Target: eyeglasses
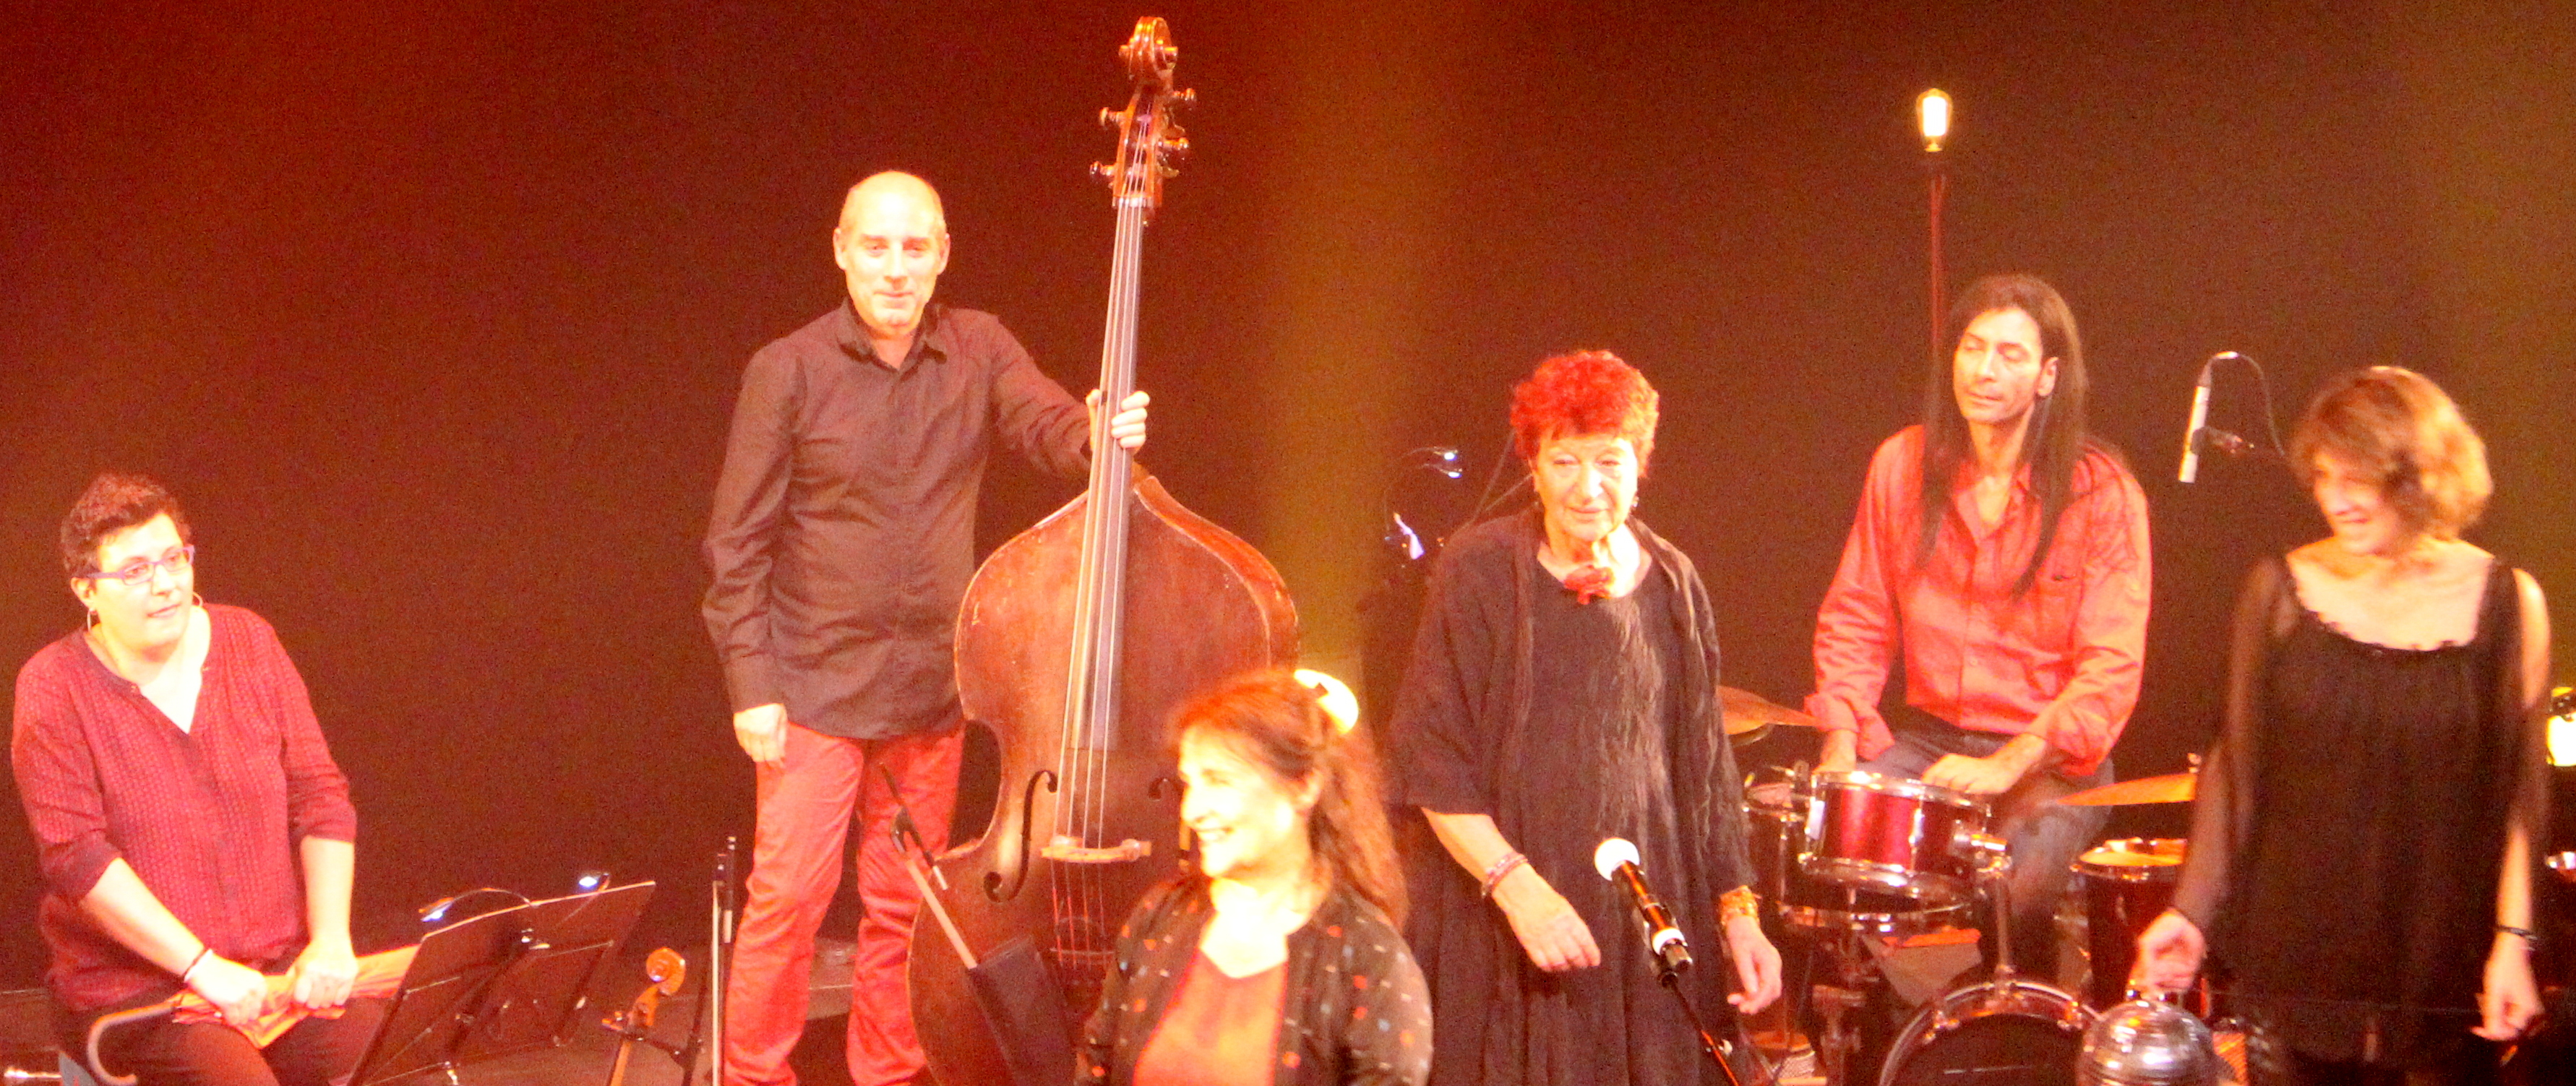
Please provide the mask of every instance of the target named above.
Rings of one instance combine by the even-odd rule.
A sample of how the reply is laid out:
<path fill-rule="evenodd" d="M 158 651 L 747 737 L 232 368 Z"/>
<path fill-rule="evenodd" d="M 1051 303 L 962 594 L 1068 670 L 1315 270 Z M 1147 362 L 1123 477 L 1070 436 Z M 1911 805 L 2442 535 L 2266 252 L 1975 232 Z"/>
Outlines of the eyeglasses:
<path fill-rule="evenodd" d="M 112 579 L 132 587 L 143 587 L 150 582 L 156 570 L 166 570 L 174 579 L 191 571 L 195 549 L 192 545 L 182 547 L 156 560 L 138 559 L 115 571 L 100 571 L 81 575 L 94 581 Z"/>

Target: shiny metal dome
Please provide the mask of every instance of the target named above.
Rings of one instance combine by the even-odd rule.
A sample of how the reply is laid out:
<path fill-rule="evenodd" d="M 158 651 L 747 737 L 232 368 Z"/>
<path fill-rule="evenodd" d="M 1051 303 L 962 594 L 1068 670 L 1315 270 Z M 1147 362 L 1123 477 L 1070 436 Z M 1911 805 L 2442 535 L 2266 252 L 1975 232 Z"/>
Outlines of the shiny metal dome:
<path fill-rule="evenodd" d="M 2201 1020 L 2178 1007 L 2162 1002 L 2136 1000 L 2110 1008 L 2087 1030 L 2077 1059 L 2076 1080 L 2082 1086 L 2215 1086 L 2225 1075 L 2209 1029 Z"/>

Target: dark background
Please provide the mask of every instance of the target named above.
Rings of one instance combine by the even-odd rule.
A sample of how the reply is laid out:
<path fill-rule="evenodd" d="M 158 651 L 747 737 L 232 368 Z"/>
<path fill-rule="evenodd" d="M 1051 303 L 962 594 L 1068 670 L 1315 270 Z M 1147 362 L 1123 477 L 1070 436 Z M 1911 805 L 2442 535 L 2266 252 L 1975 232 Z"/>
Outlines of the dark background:
<path fill-rule="evenodd" d="M 2420 367 L 2456 393 L 2489 440 L 2500 497 L 2475 539 L 2576 592 L 2576 458 L 2567 447 L 2576 308 L 2576 18 L 2564 4 L 2149 3 L 1626 6 L 1467 3 L 1239 5 L 618 3 L 10 5 L 0 66 L 0 660 L 16 662 L 77 623 L 52 532 L 85 478 L 107 466 L 152 472 L 177 490 L 197 527 L 204 595 L 266 614 L 297 658 L 364 815 L 359 910 L 373 918 L 482 882 L 555 892 L 582 866 L 665 881 L 654 924 L 685 934 L 712 850 L 749 827 L 750 787 L 695 605 L 707 579 L 696 550 L 741 361 L 836 301 L 827 236 L 842 188 L 879 167 L 920 171 L 945 192 L 956 251 L 940 297 L 997 311 L 1069 387 L 1092 384 L 1113 216 L 1084 167 L 1111 148 L 1092 115 L 1127 91 L 1112 52 L 1141 13 L 1172 19 L 1194 146 L 1145 249 L 1141 382 L 1158 395 L 1147 462 L 1179 497 L 1265 550 L 1299 599 L 1310 661 L 1357 673 L 1382 499 L 1406 449 L 1464 444 L 1479 480 L 1500 445 L 1507 384 L 1547 352 L 1603 345 L 1639 364 L 1664 391 L 1663 428 L 1641 515 L 1694 555 L 1719 602 L 1730 682 L 1792 703 L 1810 687 L 1806 642 L 1872 447 L 1916 414 L 1925 352 L 1925 185 L 1910 103 L 1928 85 L 1957 97 L 1947 229 L 1953 287 L 1990 270 L 2036 270 L 2072 300 L 2095 376 L 2097 429 L 2132 453 L 2154 508 L 2157 586 L 2146 695 L 2118 755 L 2125 776 L 2172 771 L 2212 727 L 2223 612 L 2248 563 L 2319 528 L 2277 467 L 2217 462 L 2189 489 L 2171 475 L 2195 368 L 2212 351 L 2243 350 L 2268 367 L 2285 425 L 2324 373 L 2379 361 Z M 1071 493 L 1014 465 L 987 492 L 985 544 L 1005 539 Z M 33 851 L 14 814 L 0 833 L 0 917 L 33 914 Z M 29 924 L 0 922 L 0 988 L 37 984 L 43 958 Z M 2213 423 L 2260 431 L 2253 381 L 2227 372 Z M 2173 808 L 2123 819 L 2170 833 Z"/>

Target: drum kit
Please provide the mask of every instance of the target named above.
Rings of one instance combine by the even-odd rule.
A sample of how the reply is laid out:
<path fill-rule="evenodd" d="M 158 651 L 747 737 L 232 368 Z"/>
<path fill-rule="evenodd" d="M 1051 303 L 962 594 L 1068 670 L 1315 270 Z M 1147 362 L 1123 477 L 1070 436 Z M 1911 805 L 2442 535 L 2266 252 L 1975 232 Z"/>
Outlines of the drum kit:
<path fill-rule="evenodd" d="M 2155 1018 L 2158 1012 L 2126 1000 L 2136 938 L 2171 901 L 2184 852 L 2182 840 L 2134 838 L 2106 841 L 2073 864 L 2091 972 L 2082 997 L 2016 971 L 2008 949 L 2006 883 L 2012 857 L 1990 828 L 1986 804 L 1947 788 L 1864 772 L 1812 771 L 1802 766 L 1757 769 L 1747 790 L 1746 808 L 1761 897 L 1780 931 L 1813 950 L 1813 983 L 1805 994 L 1820 1030 L 1812 1047 L 1823 1086 L 1847 1086 L 1868 1081 L 1861 1061 L 1861 1008 L 1886 1005 L 1888 951 L 1900 944 L 1961 943 L 1978 904 L 1993 923 L 1994 966 L 1985 978 L 1926 1001 L 1894 1035 L 1875 1076 L 1878 1086 L 1950 1086 L 1971 1081 L 2075 1086 L 2080 1065 L 2098 1082 L 2104 1068 L 2141 1058 L 2087 1043 L 2086 1030 L 2115 1009 L 2123 1022 Z M 2193 774 L 2187 773 L 2115 783 L 2064 798 L 2063 804 L 2106 805 L 2186 802 L 2192 797 Z M 1736 691 L 1726 700 L 1731 734 L 1739 712 L 1764 724 L 1813 725 L 1805 716 Z M 1791 1043 L 1797 1032 L 1782 1023 L 1755 1036 Z M 2145 1035 L 2124 1025 L 2117 1034 L 2132 1039 Z"/>

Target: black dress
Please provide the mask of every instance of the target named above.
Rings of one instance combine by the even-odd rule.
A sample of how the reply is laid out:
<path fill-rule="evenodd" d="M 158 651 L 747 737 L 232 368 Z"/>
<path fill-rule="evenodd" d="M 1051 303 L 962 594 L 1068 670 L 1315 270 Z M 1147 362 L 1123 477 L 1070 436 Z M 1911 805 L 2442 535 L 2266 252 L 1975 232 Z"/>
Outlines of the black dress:
<path fill-rule="evenodd" d="M 1436 1034 L 1431 1081 L 1436 1086 L 1557 1083 L 1653 1086 L 1724 1081 L 1656 974 L 1625 896 L 1595 872 L 1591 856 L 1603 838 L 1621 836 L 1638 844 L 1649 883 L 1676 914 L 1699 963 L 1683 984 L 1704 1015 L 1722 1017 L 1729 973 L 1714 909 L 1719 893 L 1747 883 L 1738 782 L 1716 707 L 1714 638 L 1704 590 L 1685 558 L 1634 523 L 1650 554 L 1650 572 L 1630 596 L 1582 604 L 1538 563 L 1535 515 L 1491 521 L 1454 539 L 1437 576 L 1403 697 L 1389 727 L 1412 906 L 1407 934 L 1432 990 Z M 1491 815 L 1502 834 L 1583 917 L 1603 953 L 1600 968 L 1551 975 L 1532 966 L 1497 905 L 1480 898 L 1478 880 L 1439 847 L 1415 809 Z"/>
<path fill-rule="evenodd" d="M 2302 605 L 2285 561 L 2257 568 L 2239 601 L 2228 721 L 2203 770 L 2177 906 L 2209 935 L 2211 966 L 2239 1013 L 2294 1053 L 2315 1060 L 2426 1068 L 2455 1060 L 2478 1022 L 2477 998 L 2492 940 L 2500 865 L 2509 826 L 2520 823 L 2537 843 L 2547 800 L 2544 721 L 2523 708 L 2520 595 L 2512 570 L 2499 560 L 2487 581 L 2472 641 L 2426 649 L 2391 648 L 2350 638 Z"/>

